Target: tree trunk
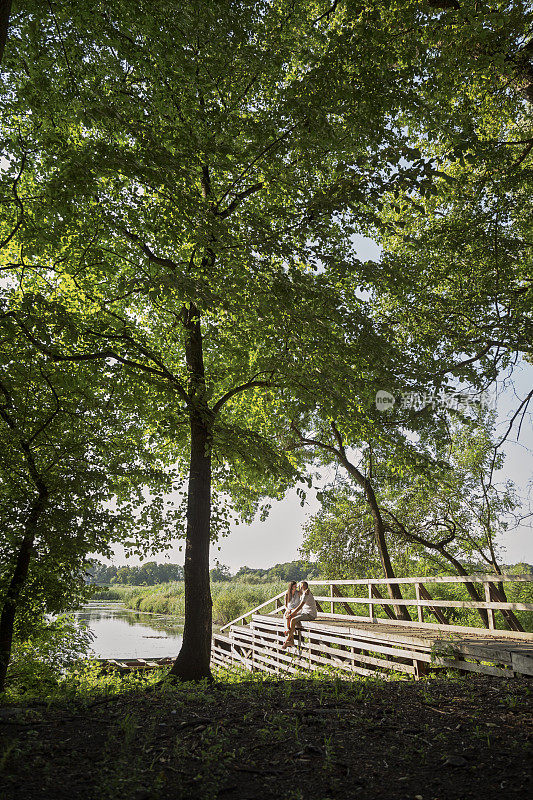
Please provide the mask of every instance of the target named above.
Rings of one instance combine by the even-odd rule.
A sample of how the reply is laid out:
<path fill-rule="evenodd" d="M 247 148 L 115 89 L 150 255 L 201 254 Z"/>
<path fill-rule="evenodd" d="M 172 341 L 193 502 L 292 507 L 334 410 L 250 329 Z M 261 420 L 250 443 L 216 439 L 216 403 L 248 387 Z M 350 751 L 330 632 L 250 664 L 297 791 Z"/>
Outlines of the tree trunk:
<path fill-rule="evenodd" d="M 385 575 L 389 580 L 396 577 L 391 563 L 385 536 L 385 527 L 374 491 L 369 481 L 365 479 L 364 486 L 365 495 L 371 511 L 374 523 L 374 534 L 382 566 Z M 402 594 L 398 584 L 387 584 L 388 595 L 392 599 L 402 599 Z M 405 606 L 394 606 L 394 610 L 398 619 L 408 621 L 412 620 Z"/>
<path fill-rule="evenodd" d="M 458 574 L 465 576 L 469 574 L 458 559 L 448 552 L 442 544 L 432 542 L 424 537 L 408 532 L 402 524 L 399 533 L 409 540 L 416 542 L 426 548 L 435 550 L 453 565 Z M 484 601 L 484 597 L 480 597 L 475 587 L 472 583 L 469 582 L 464 584 L 470 596 L 474 601 L 479 602 Z M 484 626 L 489 628 L 488 617 L 488 612 L 484 609 L 477 609 Z"/>
<path fill-rule="evenodd" d="M 509 628 L 517 631 L 524 632 L 524 628 L 512 610 L 500 610 Z M 503 602 L 508 602 L 508 597 L 507 597 L 503 582 L 498 582 L 495 587 L 497 596 L 494 598 Z M 501 569 L 498 563 L 493 549 L 491 545 L 491 560 L 494 571 L 498 575 L 502 575 Z"/>
<path fill-rule="evenodd" d="M 23 538 L 17 553 L 15 568 L 11 580 L 7 589 L 0 618 L 0 692 L 4 689 L 8 667 L 10 662 L 15 618 L 19 599 L 26 580 L 31 559 L 38 520 L 46 506 L 47 498 L 47 493 L 44 489 L 35 500 L 32 505 L 25 529 Z"/>
<path fill-rule="evenodd" d="M 463 576 L 467 576 L 469 573 L 458 560 L 442 547 L 436 546 L 435 549 L 454 566 L 457 572 Z M 464 584 L 471 598 L 477 602 L 482 602 L 486 599 L 480 596 L 474 585 L 469 582 Z M 477 609 L 479 615 L 485 627 L 489 628 L 488 613 L 486 609 Z"/>
<path fill-rule="evenodd" d="M 10 15 L 11 12 L 12 0 L 0 0 L 0 65 L 2 60 L 5 46 L 7 41 Z"/>
<path fill-rule="evenodd" d="M 171 676 L 183 681 L 193 680 L 212 679 L 210 668 L 212 625 L 212 602 L 210 590 L 209 559 L 211 496 L 211 480 L 212 414 L 205 401 L 205 383 L 200 319 L 195 306 L 190 307 L 185 324 L 187 333 L 186 348 L 186 359 L 189 372 L 190 428 L 191 445 L 187 513 L 186 545 L 184 571 L 185 593 L 185 621 L 182 646 L 170 672 Z"/>
<path fill-rule="evenodd" d="M 374 523 L 374 534 L 385 578 L 392 579 L 396 577 L 389 556 L 385 535 L 386 527 L 383 521 L 377 499 L 371 483 L 365 476 L 347 457 L 342 437 L 335 423 L 331 422 L 331 428 L 338 444 L 338 449 L 333 449 L 347 471 L 364 490 L 365 497 L 370 508 Z M 397 618 L 406 621 L 412 621 L 406 606 L 393 606 Z M 403 599 L 401 591 L 398 584 L 387 584 L 388 595 L 392 599 Z"/>

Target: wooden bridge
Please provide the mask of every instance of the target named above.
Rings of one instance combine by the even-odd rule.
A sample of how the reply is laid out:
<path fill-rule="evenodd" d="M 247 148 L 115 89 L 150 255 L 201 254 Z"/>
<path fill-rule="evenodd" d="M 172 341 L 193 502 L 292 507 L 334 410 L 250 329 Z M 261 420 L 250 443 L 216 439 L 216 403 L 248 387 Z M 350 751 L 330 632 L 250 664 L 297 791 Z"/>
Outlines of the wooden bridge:
<path fill-rule="evenodd" d="M 511 678 L 517 674 L 533 676 L 533 633 L 525 631 L 514 611 L 533 611 L 533 602 L 509 602 L 504 591 L 505 584 L 533 583 L 533 575 L 494 575 L 412 577 L 395 579 L 317 580 L 309 580 L 319 611 L 316 621 L 300 623 L 295 646 L 286 650 L 280 649 L 284 639 L 282 614 L 284 593 L 275 596 L 229 623 L 213 636 L 212 663 L 223 667 L 231 665 L 276 674 L 294 674 L 325 667 L 352 673 L 390 677 L 392 672 L 401 672 L 417 678 L 433 670 L 452 668 L 458 670 Z M 435 597 L 435 589 L 446 585 L 461 594 L 485 599 L 444 599 Z M 461 624 L 460 616 L 471 610 L 481 624 Z M 399 586 L 403 598 L 384 596 L 392 585 Z M 401 607 L 406 608 L 412 621 L 397 619 Z"/>

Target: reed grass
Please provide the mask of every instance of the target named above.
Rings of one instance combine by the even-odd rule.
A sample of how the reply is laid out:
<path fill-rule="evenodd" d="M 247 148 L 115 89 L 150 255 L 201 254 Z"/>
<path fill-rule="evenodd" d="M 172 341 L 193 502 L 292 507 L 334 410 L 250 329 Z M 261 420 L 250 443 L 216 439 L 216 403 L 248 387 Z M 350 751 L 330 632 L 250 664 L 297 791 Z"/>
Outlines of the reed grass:
<path fill-rule="evenodd" d="M 94 595 L 94 600 L 122 601 L 127 609 L 179 616 L 184 616 L 184 583 L 179 581 L 147 587 L 118 586 L 101 590 Z M 260 584 L 232 581 L 226 582 L 212 582 L 211 591 L 213 602 L 213 622 L 217 625 L 222 625 L 234 619 L 245 612 L 284 590 L 287 585 L 283 582 L 275 582 Z"/>

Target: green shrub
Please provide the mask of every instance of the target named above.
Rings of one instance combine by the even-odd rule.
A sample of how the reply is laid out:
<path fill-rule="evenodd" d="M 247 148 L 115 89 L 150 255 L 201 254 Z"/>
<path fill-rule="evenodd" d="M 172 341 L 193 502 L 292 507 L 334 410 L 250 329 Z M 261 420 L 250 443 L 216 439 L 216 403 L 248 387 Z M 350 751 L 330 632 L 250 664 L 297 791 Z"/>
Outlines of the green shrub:
<path fill-rule="evenodd" d="M 30 690 L 44 684 L 52 685 L 57 683 L 65 673 L 82 659 L 88 655 L 93 635 L 85 625 L 81 624 L 72 615 L 60 615 L 54 621 L 43 620 L 42 627 L 34 633 L 30 639 L 14 640 L 11 658 L 6 682 L 10 687 L 24 691 Z"/>

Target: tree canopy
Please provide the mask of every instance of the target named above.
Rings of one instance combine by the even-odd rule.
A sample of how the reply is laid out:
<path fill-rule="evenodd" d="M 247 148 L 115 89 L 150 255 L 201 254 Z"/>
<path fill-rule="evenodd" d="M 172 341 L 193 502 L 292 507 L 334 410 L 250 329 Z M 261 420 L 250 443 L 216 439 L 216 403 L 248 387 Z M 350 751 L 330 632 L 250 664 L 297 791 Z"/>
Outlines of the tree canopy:
<path fill-rule="evenodd" d="M 131 4 L 114 0 L 106 3 L 18 3 L 11 12 L 3 69 L 1 253 L 13 327 L 40 357 L 58 368 L 92 366 L 95 384 L 105 384 L 108 369 L 119 375 L 117 405 L 131 393 L 139 407 L 140 437 L 175 466 L 184 481 L 186 617 L 183 648 L 172 672 L 179 678 L 209 677 L 210 623 L 209 542 L 232 510 L 248 519 L 263 499 L 280 495 L 306 471 L 294 448 L 294 425 L 332 433 L 331 422 L 347 447 L 372 437 L 401 440 L 395 458 L 409 460 L 415 451 L 407 432 L 433 425 L 427 414 L 415 416 L 394 432 L 368 410 L 377 389 L 407 389 L 422 381 L 438 390 L 452 373 L 480 385 L 494 374 L 490 343 L 473 335 L 472 324 L 461 324 L 457 287 L 466 281 L 463 262 L 442 276 L 448 250 L 435 269 L 431 255 L 420 287 L 420 255 L 410 245 L 436 233 L 426 222 L 441 213 L 438 201 L 473 148 L 478 155 L 489 133 L 497 139 L 490 158 L 499 159 L 502 132 L 522 122 L 522 90 L 528 95 L 530 13 L 519 3 L 507 2 L 485 11 L 473 0 L 458 4 L 319 2 L 186 2 L 177 10 L 169 0 Z M 352 237 L 357 233 L 378 236 L 387 252 L 381 264 L 359 262 Z M 494 309 L 482 276 L 483 247 L 472 285 L 472 308 Z M 520 271 L 513 301 L 527 314 Z M 423 313 L 433 308 L 435 295 L 441 297 L 430 325 Z M 461 192 L 447 202 L 460 214 Z M 483 215 L 487 200 L 476 196 L 477 210 Z M 517 165 L 523 179 L 527 154 Z"/>

